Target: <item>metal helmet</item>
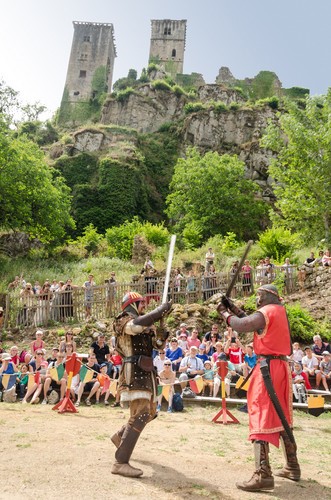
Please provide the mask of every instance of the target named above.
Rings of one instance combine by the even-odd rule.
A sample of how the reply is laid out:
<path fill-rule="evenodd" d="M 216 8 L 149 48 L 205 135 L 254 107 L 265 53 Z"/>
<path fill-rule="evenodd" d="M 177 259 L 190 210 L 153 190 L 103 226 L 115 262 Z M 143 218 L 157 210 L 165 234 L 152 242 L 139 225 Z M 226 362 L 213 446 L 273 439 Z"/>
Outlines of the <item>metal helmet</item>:
<path fill-rule="evenodd" d="M 279 294 L 278 290 L 276 286 L 271 284 L 261 285 L 257 290 L 259 296 L 257 301 L 257 305 L 260 307 L 269 304 L 281 304 L 281 300 L 282 300 Z"/>
<path fill-rule="evenodd" d="M 142 295 L 136 292 L 128 292 L 123 296 L 121 307 L 123 311 L 127 306 L 128 306 L 133 303 L 142 301 L 144 298 Z"/>

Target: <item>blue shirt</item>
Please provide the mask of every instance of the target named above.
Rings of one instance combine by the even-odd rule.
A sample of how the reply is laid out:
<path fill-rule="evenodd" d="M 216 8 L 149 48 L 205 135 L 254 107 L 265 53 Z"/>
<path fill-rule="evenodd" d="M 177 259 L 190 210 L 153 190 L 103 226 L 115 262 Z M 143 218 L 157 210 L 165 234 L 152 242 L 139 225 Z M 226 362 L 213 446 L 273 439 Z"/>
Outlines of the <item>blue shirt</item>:
<path fill-rule="evenodd" d="M 250 357 L 247 353 L 244 358 L 245 363 L 247 363 L 248 367 L 252 369 L 256 365 L 257 361 L 257 356 L 254 352 Z"/>

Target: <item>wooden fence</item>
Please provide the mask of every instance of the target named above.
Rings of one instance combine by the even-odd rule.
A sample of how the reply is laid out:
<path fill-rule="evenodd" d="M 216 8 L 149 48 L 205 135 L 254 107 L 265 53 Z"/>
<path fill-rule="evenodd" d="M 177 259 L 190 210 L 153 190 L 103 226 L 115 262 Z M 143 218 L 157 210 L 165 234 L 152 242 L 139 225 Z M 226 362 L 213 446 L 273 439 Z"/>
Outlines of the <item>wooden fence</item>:
<path fill-rule="evenodd" d="M 150 309 L 162 301 L 164 278 L 156 277 L 142 277 L 138 276 L 133 278 L 131 283 L 106 284 L 92 287 L 87 294 L 86 290 L 82 287 L 74 287 L 73 290 L 50 293 L 42 298 L 37 295 L 25 299 L 16 292 L 11 292 L 6 295 L 4 317 L 4 327 L 28 327 L 47 326 L 59 324 L 83 322 L 86 318 L 86 305 L 91 306 L 91 316 L 97 320 L 112 318 L 121 311 L 121 302 L 125 293 L 131 290 L 137 291 L 146 297 L 147 303 Z M 168 299 L 176 303 L 186 304 L 206 301 L 215 294 L 225 292 L 232 278 L 231 273 L 205 274 L 183 278 L 179 282 L 170 281 L 168 292 Z M 252 280 L 247 282 L 244 275 L 239 275 L 231 296 L 233 298 L 251 295 L 258 286 L 265 283 L 270 283 L 277 279 L 284 282 L 286 293 L 290 293 L 297 288 L 297 269 L 292 266 L 287 268 L 277 267 L 273 268 L 271 273 L 261 275 L 260 271 L 255 269 L 252 272 Z"/>

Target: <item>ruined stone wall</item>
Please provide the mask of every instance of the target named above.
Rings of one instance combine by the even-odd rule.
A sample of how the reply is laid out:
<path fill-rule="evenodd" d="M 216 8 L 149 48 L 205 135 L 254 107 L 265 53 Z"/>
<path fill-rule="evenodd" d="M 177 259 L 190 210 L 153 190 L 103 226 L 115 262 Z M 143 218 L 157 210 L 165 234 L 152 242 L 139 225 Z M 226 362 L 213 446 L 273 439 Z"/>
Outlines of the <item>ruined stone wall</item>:
<path fill-rule="evenodd" d="M 186 34 L 186 20 L 151 20 L 151 39 L 149 59 L 150 62 L 156 61 L 163 66 L 165 70 L 174 76 L 178 73 L 183 73 L 184 57 Z"/>
<path fill-rule="evenodd" d="M 114 40 L 113 24 L 82 22 L 77 22 L 73 22 L 74 28 L 74 33 L 65 86 L 69 102 L 76 102 L 82 100 L 90 100 L 91 96 L 93 77 L 96 69 L 100 67 L 107 67 L 107 79 L 106 83 L 110 92 L 112 84 L 114 61 L 116 54 L 116 50 Z"/>

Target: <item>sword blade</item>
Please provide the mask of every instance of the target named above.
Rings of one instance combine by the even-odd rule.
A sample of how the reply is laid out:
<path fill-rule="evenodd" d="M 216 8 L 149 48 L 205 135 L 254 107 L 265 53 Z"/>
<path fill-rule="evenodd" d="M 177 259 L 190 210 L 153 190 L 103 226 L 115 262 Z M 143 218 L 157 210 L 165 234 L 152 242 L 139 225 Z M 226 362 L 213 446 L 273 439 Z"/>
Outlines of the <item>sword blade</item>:
<path fill-rule="evenodd" d="M 251 246 L 253 242 L 252 240 L 249 240 L 246 247 L 243 255 L 241 258 L 240 262 L 236 271 L 226 291 L 225 296 L 228 297 L 230 296 L 231 292 L 234 287 L 237 280 L 239 274 L 250 249 Z"/>
<path fill-rule="evenodd" d="M 162 303 L 163 304 L 167 302 L 168 290 L 170 278 L 172 262 L 174 253 L 174 249 L 176 240 L 176 235 L 172 235 L 171 237 L 169 251 L 165 279 L 163 292 Z"/>

